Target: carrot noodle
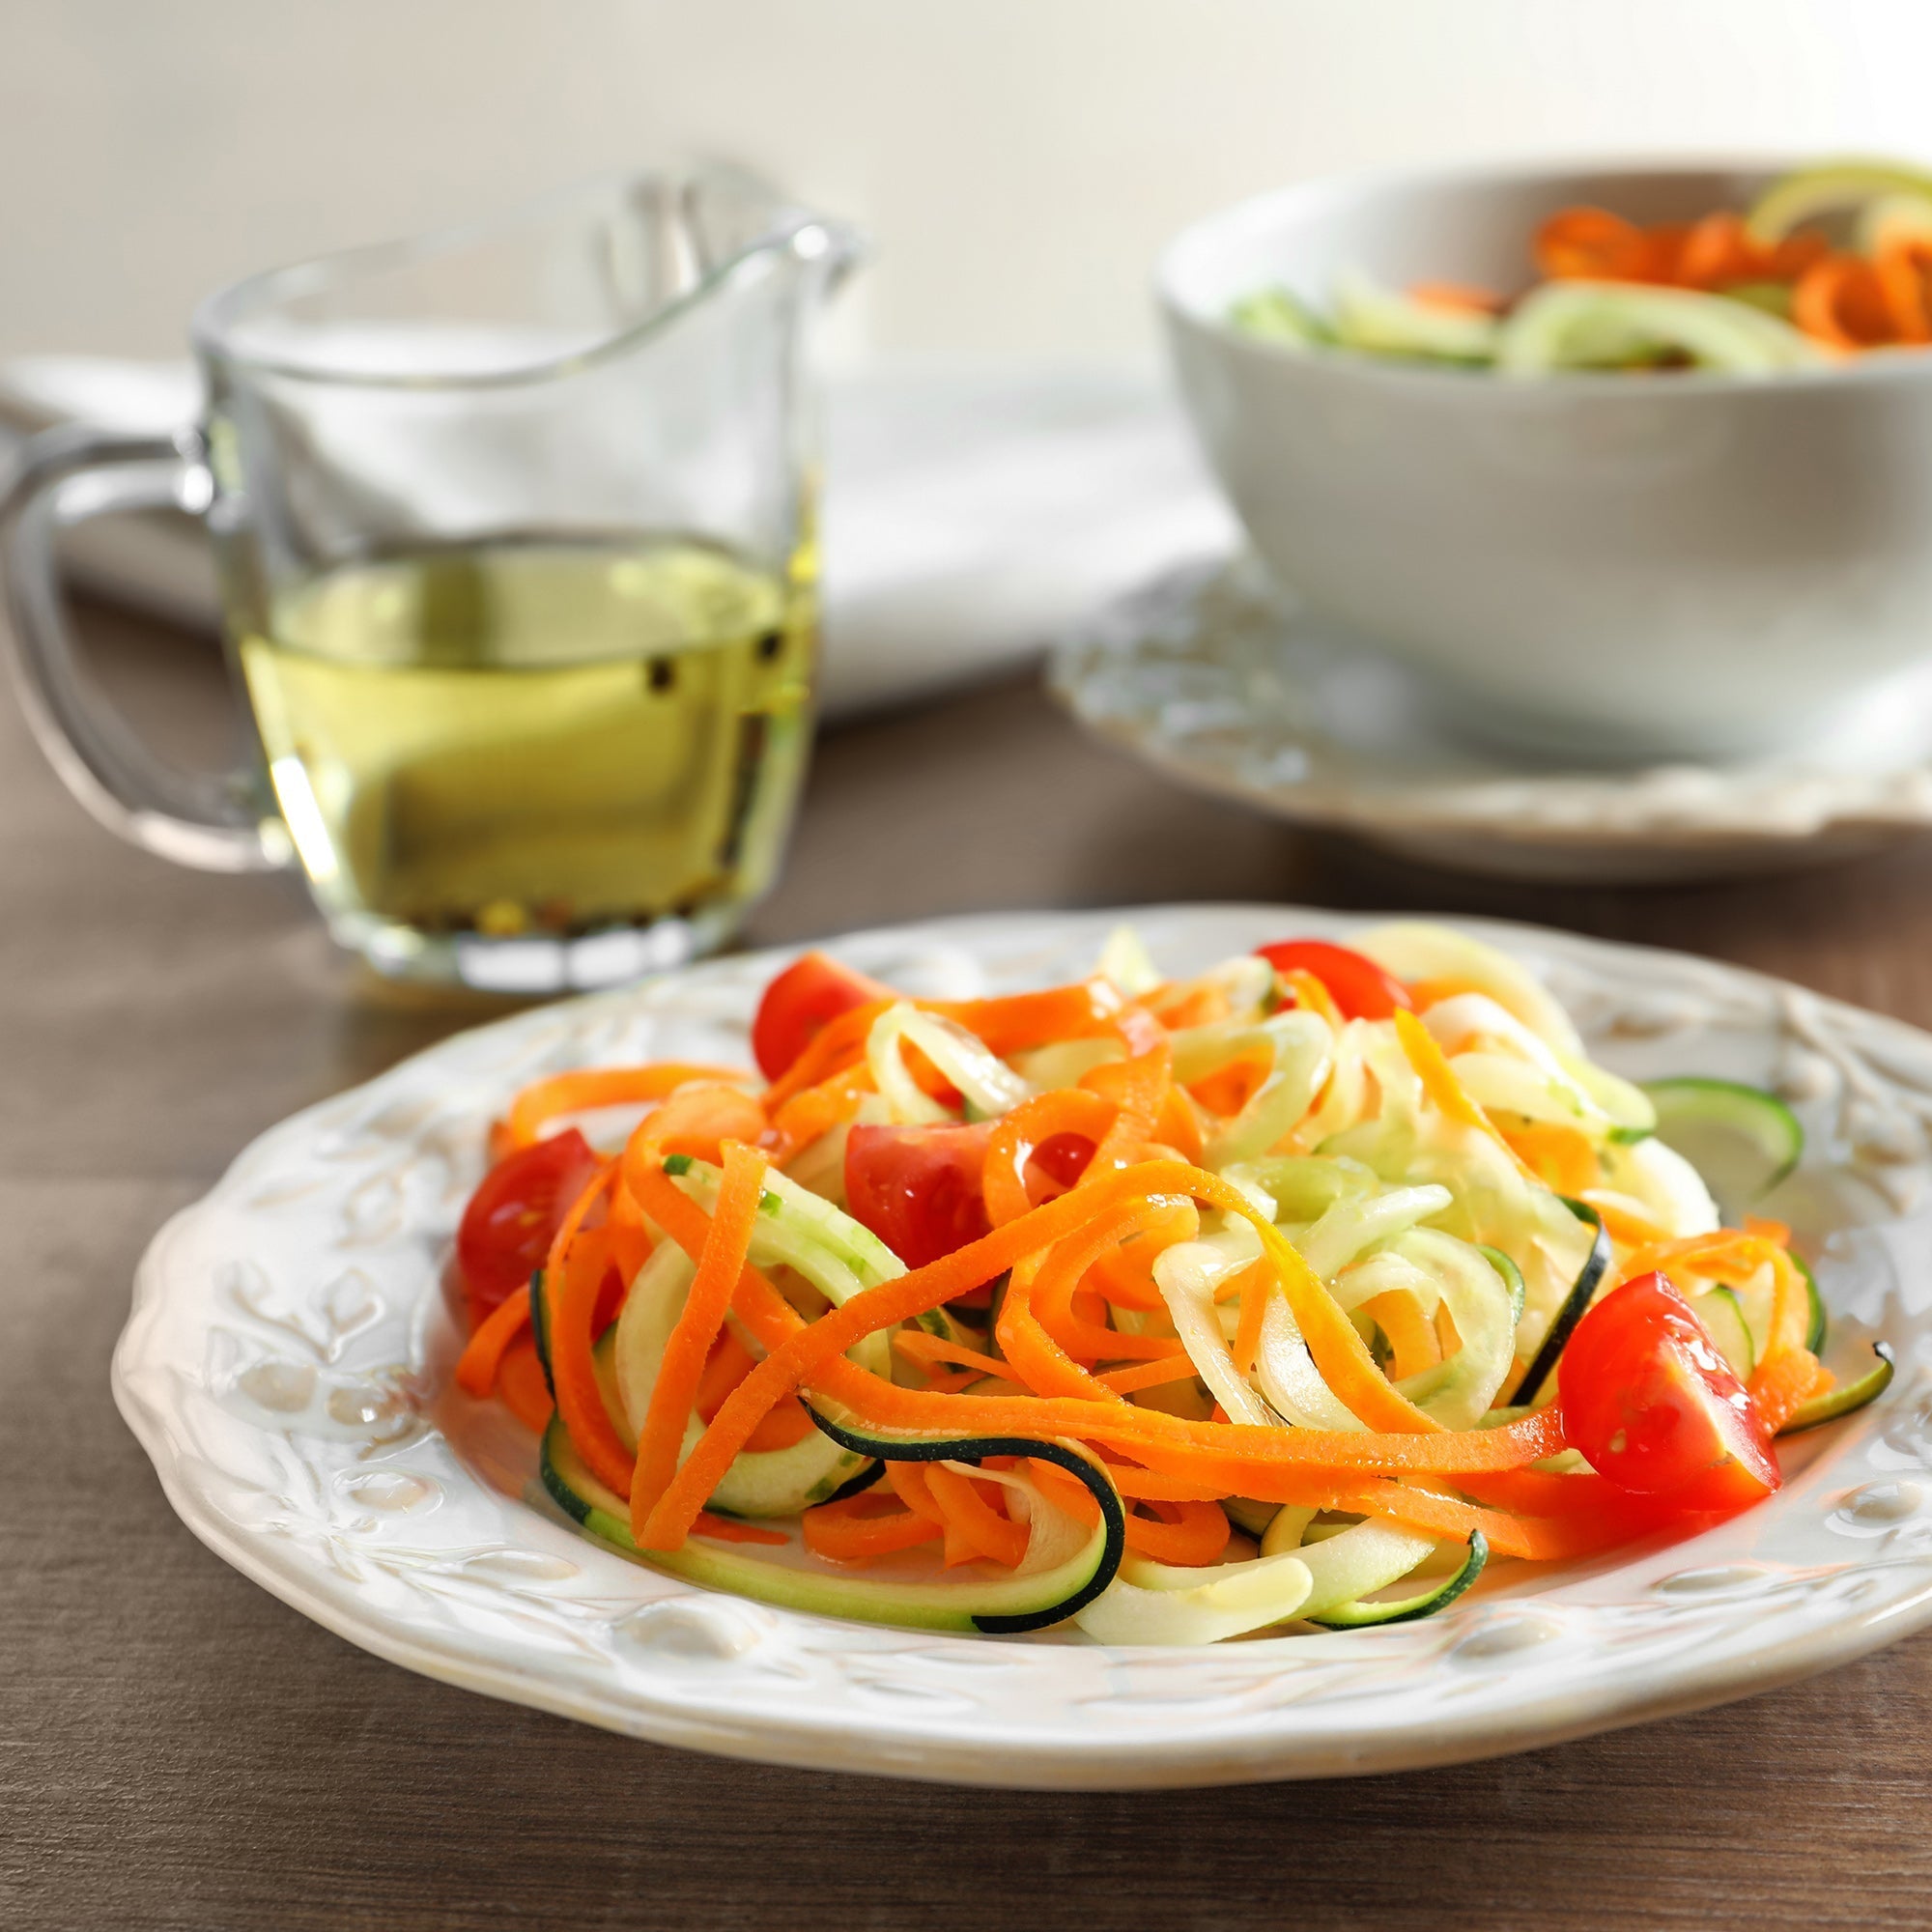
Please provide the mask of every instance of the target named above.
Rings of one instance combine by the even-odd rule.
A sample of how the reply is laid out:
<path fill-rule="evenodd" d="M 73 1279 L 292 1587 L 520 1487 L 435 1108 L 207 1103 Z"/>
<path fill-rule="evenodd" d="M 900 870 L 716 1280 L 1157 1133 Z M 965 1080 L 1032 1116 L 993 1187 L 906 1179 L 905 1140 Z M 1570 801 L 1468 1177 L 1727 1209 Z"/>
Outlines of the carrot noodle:
<path fill-rule="evenodd" d="M 1204 1138 L 1199 1112 L 1183 1089 L 1170 1085 L 1154 1126 L 1155 1141 L 1184 1160 L 1199 1165 L 1204 1151 Z"/>
<path fill-rule="evenodd" d="M 545 1291 L 552 1315 L 549 1342 L 552 1378 L 557 1406 L 574 1442 L 600 1480 L 621 1496 L 629 1493 L 635 1461 L 611 1419 L 591 1360 L 596 1301 L 606 1265 L 603 1252 L 594 1253 L 595 1271 L 573 1252 L 588 1213 L 602 1203 L 617 1179 L 616 1162 L 605 1162 L 589 1181 L 556 1231 L 545 1268 Z"/>
<path fill-rule="evenodd" d="M 1152 1276 L 1152 1265 L 1162 1252 L 1179 1241 L 1193 1239 L 1200 1231 L 1200 1214 L 1193 1203 L 1171 1201 L 1153 1214 L 1142 1234 L 1128 1236 L 1120 1246 L 1103 1254 L 1086 1277 L 1117 1310 L 1154 1311 L 1165 1305 Z"/>
<path fill-rule="evenodd" d="M 621 1186 L 614 1191 L 606 1226 L 611 1237 L 611 1262 L 625 1290 L 652 1252 L 655 1244 L 643 1212 L 629 1189 Z"/>
<path fill-rule="evenodd" d="M 818 1031 L 791 1065 L 767 1089 L 763 1097 L 766 1111 L 775 1118 L 792 1097 L 839 1075 L 861 1059 L 872 1025 L 892 1003 L 877 1000 L 838 1015 Z"/>
<path fill-rule="evenodd" d="M 555 1408 L 532 1338 L 526 1331 L 506 1350 L 497 1367 L 495 1387 L 517 1419 L 534 1432 L 540 1432 L 547 1426 Z"/>
<path fill-rule="evenodd" d="M 1594 1187 L 1585 1187 L 1574 1190 L 1577 1197 L 1595 1209 L 1614 1239 L 1631 1245 L 1668 1242 L 1667 1233 L 1654 1222 L 1631 1210 L 1627 1204 L 1611 1197 L 1608 1191 Z"/>
<path fill-rule="evenodd" d="M 1417 1012 L 1425 1012 L 1431 1008 L 1447 1000 L 1470 993 L 1487 994 L 1487 988 L 1466 978 L 1445 976 L 1409 982 L 1409 990 Z"/>
<path fill-rule="evenodd" d="M 1253 1371 L 1272 1284 L 1271 1276 L 1264 1263 L 1257 1260 L 1238 1275 L 1238 1318 L 1232 1352 L 1236 1369 L 1245 1377 Z"/>
<path fill-rule="evenodd" d="M 1324 983 L 1315 975 L 1301 968 L 1292 968 L 1280 977 L 1298 1007 L 1317 1013 L 1333 1029 L 1339 1031 L 1344 1023 L 1344 1017 Z"/>
<path fill-rule="evenodd" d="M 1553 1123 L 1523 1122 L 1503 1130 L 1503 1139 L 1522 1162 L 1554 1192 L 1579 1198 L 1599 1180 L 1599 1166 L 1595 1146 L 1581 1130 Z"/>
<path fill-rule="evenodd" d="M 1089 1174 L 1129 1166 L 1140 1157 L 1163 1108 L 1170 1084 L 1171 1050 L 1164 1039 L 1149 1051 L 1122 1064 L 1106 1064 L 1085 1075 L 1081 1085 L 1113 1100 L 1118 1112 L 1096 1149 L 1088 1170 Z"/>
<path fill-rule="evenodd" d="M 514 1095 L 493 1136 L 504 1151 L 530 1145 L 564 1117 L 625 1105 L 645 1111 L 555 1225 L 540 1277 L 476 1321 L 454 1374 L 469 1396 L 497 1396 L 531 1428 L 556 1420 L 598 1481 L 626 1499 L 638 1548 L 672 1552 L 691 1536 L 755 1548 L 792 1543 L 827 1565 L 1022 1571 L 1042 1497 L 1090 1530 L 1101 1518 L 1093 1491 L 1027 1444 L 1071 1444 L 1106 1472 L 1122 1501 L 1125 1548 L 1179 1570 L 1221 1564 L 1245 1508 L 1276 1505 L 1382 1521 L 1446 1544 L 1483 1535 L 1496 1553 L 1538 1562 L 1577 1557 L 1694 1520 L 1593 1472 L 1548 1467 L 1571 1443 L 1560 1404 L 1483 1414 L 1534 1355 L 1577 1262 L 1552 1274 L 1548 1213 L 1518 1228 L 1512 1259 L 1536 1281 L 1525 1342 L 1415 1272 L 1444 1239 L 1503 1240 L 1490 1232 L 1393 1245 L 1350 1295 L 1309 1264 L 1334 1249 L 1319 1190 L 1278 1223 L 1269 1206 L 1325 1174 L 1383 1191 L 1416 1183 L 1328 1149 L 1338 1108 L 1359 1142 L 1400 1096 L 1402 1132 L 1430 1150 L 1415 1178 L 1465 1177 L 1484 1215 L 1508 1217 L 1518 1194 L 1573 1227 L 1550 1197 L 1588 1204 L 1610 1242 L 1613 1283 L 1652 1272 L 1751 1288 L 1757 1361 L 1747 1386 L 1761 1422 L 1774 1431 L 1833 1381 L 1808 1349 L 1810 1297 L 1782 1222 L 1679 1235 L 1600 1114 L 1491 1115 L 1414 1010 L 1353 1022 L 1320 975 L 1294 967 L 1256 992 L 1253 975 L 1224 970 L 1128 999 L 1103 976 L 1002 999 L 907 1002 L 967 1032 L 1006 1071 L 906 1039 L 905 1066 L 918 1094 L 878 1093 L 867 1050 L 886 996 L 838 1014 L 762 1090 L 734 1070 L 680 1062 L 554 1074 Z M 1545 226 L 1536 244 L 1547 272 L 1719 288 L 1781 269 L 1832 327 L 1861 341 L 1884 305 L 1901 341 L 1928 316 L 1927 247 L 1893 243 L 1861 284 L 1822 242 L 1759 243 L 1734 214 L 1644 229 L 1600 211 L 1567 210 Z M 909 1269 L 823 1201 L 801 1212 L 802 1183 L 840 1200 L 812 1147 L 859 1121 L 899 1122 L 894 1145 L 919 1149 L 920 1106 L 950 1121 L 997 1116 L 983 1136 L 944 1139 L 980 1234 Z M 883 1482 L 762 1526 L 710 1507 L 740 1456 L 804 1445 L 821 1426 L 882 1459 Z M 664 1343 L 634 1455 L 607 1397 L 596 1347 L 660 1240 L 695 1264 Z M 1252 1170 L 1203 1164 L 1245 1123 L 1273 1064 L 1262 1034 L 1275 988 L 1328 1027 L 1334 1046 L 1312 1097 Z M 1295 1359 L 1353 1427 L 1283 1426 L 1269 1405 Z M 1409 983 L 1417 1009 L 1486 988 L 1475 966 Z M 1493 1353 L 1472 1406 L 1445 1407 L 1472 1346 Z M 1371 1037 L 1408 1072 L 1385 1090 L 1387 1058 L 1346 1065 Z M 1420 291 L 1441 308 L 1491 306 L 1485 292 Z M 821 1238 L 839 1259 L 824 1277 L 805 1258 Z M 1206 1301 L 1182 1301 L 1181 1281 L 1207 1281 Z M 1283 1316 L 1301 1353 L 1281 1355 Z M 539 1312 L 550 1378 L 534 1346 Z"/>
<path fill-rule="evenodd" d="M 1027 1181 L 1027 1164 L 1037 1148 L 1061 1134 L 1071 1134 L 1099 1145 L 1118 1118 L 1118 1108 L 1099 1095 L 1081 1089 L 1059 1089 L 1025 1101 L 1003 1120 L 989 1141 L 982 1173 L 982 1191 L 989 1218 L 995 1228 L 1019 1218 L 1036 1205 Z"/>
<path fill-rule="evenodd" d="M 1823 262 L 1858 259 L 1833 255 L 1829 240 L 1817 230 L 1801 230 L 1769 246 L 1757 242 L 1737 211 L 1718 210 L 1691 223 L 1661 223 L 1645 228 L 1601 209 L 1572 207 L 1550 217 L 1537 233 L 1532 253 L 1547 278 L 1646 283 L 1721 293 L 1738 286 L 1798 283 Z"/>
<path fill-rule="evenodd" d="M 1397 1291 L 1378 1295 L 1363 1304 L 1364 1311 L 1378 1323 L 1393 1351 L 1391 1372 L 1398 1380 L 1422 1372 L 1442 1357 L 1437 1338 L 1412 1295 Z"/>
<path fill-rule="evenodd" d="M 850 1121 L 860 1096 L 873 1090 L 875 1083 L 869 1065 L 862 1060 L 832 1075 L 818 1085 L 800 1090 L 774 1111 L 771 1118 L 772 1158 L 780 1165 L 835 1126 Z"/>
<path fill-rule="evenodd" d="M 789 1540 L 783 1533 L 702 1511 L 694 1523 L 693 1533 L 698 1536 L 720 1541 L 782 1548 Z"/>
<path fill-rule="evenodd" d="M 1123 1395 L 1194 1378 L 1196 1373 L 1191 1359 L 1183 1350 L 1177 1350 L 1133 1366 L 1099 1372 L 1094 1378 L 1116 1393 Z"/>
<path fill-rule="evenodd" d="M 639 1199 L 651 1217 L 695 1262 L 700 1259 L 710 1226 L 710 1217 L 673 1183 L 648 1152 L 642 1164 L 634 1165 L 628 1148 L 623 1166 L 623 1185 Z M 743 1321 L 754 1340 L 768 1350 L 805 1329 L 805 1321 L 759 1270 L 748 1264 L 741 1269 L 731 1304 L 732 1313 Z"/>
<path fill-rule="evenodd" d="M 1465 1092 L 1442 1051 L 1420 1019 L 1412 1013 L 1398 1009 L 1392 1017 L 1397 1038 L 1431 1101 L 1445 1118 L 1485 1134 L 1513 1158 L 1531 1179 L 1541 1179 L 1492 1122 L 1483 1108 Z"/>
<path fill-rule="evenodd" d="M 1107 1461 L 1104 1465 L 1110 1478 L 1122 1496 L 1129 1499 L 1170 1501 L 1219 1501 L 1221 1492 L 1211 1487 L 1118 1461 Z"/>
<path fill-rule="evenodd" d="M 692 1407 L 701 1420 L 709 1421 L 732 1390 L 755 1363 L 756 1358 L 728 1324 L 722 1326 L 705 1358 L 694 1394 Z"/>
<path fill-rule="evenodd" d="M 661 1101 L 690 1082 L 736 1083 L 744 1077 L 735 1069 L 667 1063 L 639 1067 L 582 1069 L 550 1077 L 521 1091 L 503 1121 L 508 1149 L 532 1145 L 547 1127 L 565 1115 L 610 1106 Z"/>
<path fill-rule="evenodd" d="M 812 1393 L 847 1410 L 868 1428 L 913 1438 L 944 1439 L 972 1435 L 1066 1437 L 1122 1450 L 1146 1464 L 1179 1472 L 1241 1469 L 1258 1481 L 1266 1471 L 1409 1474 L 1455 1474 L 1522 1467 L 1556 1454 L 1567 1445 L 1559 1412 L 1546 1408 L 1492 1429 L 1407 1434 L 1279 1428 L 1269 1425 L 1193 1420 L 1130 1404 L 1058 1397 L 940 1396 L 899 1387 L 841 1359 L 828 1363 L 813 1377 Z M 1250 1493 L 1232 1484 L 1221 1493 Z"/>
<path fill-rule="evenodd" d="M 1133 1004 L 1171 1031 L 1215 1023 L 1226 1018 L 1232 1009 L 1227 989 L 1211 980 L 1162 982 Z"/>
<path fill-rule="evenodd" d="M 1100 1258 L 1167 1217 L 1166 1203 L 1139 1202 L 1126 1204 L 1084 1233 L 1060 1244 L 1041 1265 L 1031 1293 L 1037 1326 L 1068 1357 L 1079 1361 L 1154 1359 L 1172 1352 L 1172 1338 L 1124 1333 L 1082 1313 L 1078 1305 L 1089 1293 L 1080 1286 Z M 1008 1308 L 1018 1306 L 1009 1293 Z"/>
<path fill-rule="evenodd" d="M 1872 262 L 1881 299 L 1891 326 L 1891 339 L 1902 344 L 1922 345 L 1932 340 L 1932 317 L 1928 317 L 1926 278 L 1928 252 L 1922 240 L 1912 239 L 1879 249 Z"/>
<path fill-rule="evenodd" d="M 1042 1257 L 1028 1254 L 1012 1264 L 994 1333 L 1004 1357 L 1016 1368 L 1027 1388 L 1041 1392 L 1081 1396 L 1099 1395 L 1112 1400 L 1114 1394 L 1068 1355 L 1045 1330 L 1032 1307 L 1033 1291 L 1042 1264 Z"/>
<path fill-rule="evenodd" d="M 1413 283 L 1408 291 L 1413 299 L 1429 305 L 1482 314 L 1497 314 L 1506 306 L 1505 298 L 1493 291 L 1472 285 L 1436 280 Z"/>
<path fill-rule="evenodd" d="M 822 1504 L 803 1511 L 800 1529 L 805 1547 L 813 1553 L 835 1562 L 859 1564 L 944 1538 L 944 1524 L 933 1518 L 903 1507 L 895 1509 L 876 1492 L 868 1491 L 853 1497 Z"/>
<path fill-rule="evenodd" d="M 1024 1558 L 1028 1537 L 1025 1528 L 993 1508 L 970 1477 L 943 1464 L 892 1464 L 889 1469 L 921 1468 L 927 1490 L 945 1523 L 945 1563 L 947 1567 L 978 1557 L 1015 1568 Z"/>
<path fill-rule="evenodd" d="M 1732 211 L 1719 211 L 1692 224 L 1678 254 L 1675 267 L 1678 280 L 1687 287 L 1714 289 L 1751 278 L 1756 258 L 1741 216 Z"/>
<path fill-rule="evenodd" d="M 1200 1567 L 1220 1562 L 1232 1534 L 1230 1522 L 1217 1502 L 1209 1500 L 1153 1501 L 1147 1506 L 1149 1514 L 1128 1513 L 1125 1523 L 1126 1547 L 1155 1561 L 1176 1566 Z"/>
<path fill-rule="evenodd" d="M 768 1132 L 768 1119 L 758 1100 L 734 1085 L 712 1084 L 685 1086 L 649 1115 L 634 1135 L 668 1152 L 684 1152 L 716 1163 L 726 1141 L 735 1140 L 755 1144 Z"/>
<path fill-rule="evenodd" d="M 1136 1022 L 1147 1017 L 1130 1012 L 1119 991 L 1107 980 L 1096 977 L 1068 986 L 993 999 L 954 1002 L 915 1002 L 923 1009 L 950 1018 L 980 1037 L 992 1052 L 1002 1057 L 1061 1040 L 1116 1035 L 1140 1051 L 1162 1036 L 1156 1024 L 1148 1035 L 1136 1031 Z"/>
<path fill-rule="evenodd" d="M 1882 346 L 1896 339 L 1883 283 L 1872 265 L 1855 256 L 1833 255 L 1822 258 L 1798 278 L 1793 291 L 1793 320 L 1803 330 L 1834 349 L 1848 351 Z"/>
<path fill-rule="evenodd" d="M 943 1530 L 946 1523 L 945 1513 L 933 1496 L 926 1479 L 926 1464 L 917 1462 L 888 1461 L 884 1466 L 887 1483 L 908 1509 Z"/>
<path fill-rule="evenodd" d="M 1747 1235 L 1740 1239 L 1760 1241 L 1773 1269 L 1774 1295 L 1769 1343 L 1747 1385 L 1765 1425 L 1774 1432 L 1782 1426 L 1804 1401 L 1829 1387 L 1833 1379 L 1804 1344 L 1809 1325 L 1809 1299 L 1800 1270 L 1784 1249 Z"/>
<path fill-rule="evenodd" d="M 457 1364 L 453 1378 L 467 1393 L 482 1399 L 494 1388 L 504 1353 L 529 1323 L 529 1290 L 527 1285 L 515 1290 L 477 1326 Z"/>
<path fill-rule="evenodd" d="M 1782 1249 L 1771 1240 L 1750 1234 L 1725 1230 L 1680 1238 L 1666 1236 L 1649 1223 L 1636 1222 L 1631 1233 L 1645 1245 L 1634 1246 L 1620 1272 L 1626 1280 L 1655 1271 L 1680 1272 L 1737 1282 L 1747 1281 L 1762 1266 L 1775 1265 Z"/>
<path fill-rule="evenodd" d="M 893 1344 L 896 1352 L 923 1367 L 929 1367 L 938 1362 L 949 1362 L 977 1370 L 980 1375 L 1005 1378 L 1010 1372 L 1009 1365 L 962 1344 L 952 1343 L 919 1330 L 901 1330 L 894 1334 Z"/>
<path fill-rule="evenodd" d="M 639 1436 L 631 1498 L 634 1535 L 639 1531 L 671 1477 L 707 1360 L 719 1336 L 750 1250 L 767 1163 L 757 1151 L 736 1142 L 725 1145 L 719 1198 L 683 1310 L 668 1341 Z"/>

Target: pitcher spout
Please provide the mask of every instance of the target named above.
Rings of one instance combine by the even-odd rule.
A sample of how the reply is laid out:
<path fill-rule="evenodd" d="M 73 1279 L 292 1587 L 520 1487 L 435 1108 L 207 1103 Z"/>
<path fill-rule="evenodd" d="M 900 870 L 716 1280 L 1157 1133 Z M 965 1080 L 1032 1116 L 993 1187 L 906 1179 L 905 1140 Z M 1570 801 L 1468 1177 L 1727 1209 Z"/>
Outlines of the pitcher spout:
<path fill-rule="evenodd" d="M 706 161 L 617 175 L 575 185 L 498 217 L 409 240 L 352 250 L 253 276 L 209 300 L 196 315 L 192 335 L 206 364 L 338 384 L 467 387 L 541 380 L 641 346 L 691 313 L 725 307 L 779 270 L 802 274 L 812 299 L 801 304 L 802 318 L 835 291 L 867 251 L 854 225 L 802 205 L 746 169 Z"/>

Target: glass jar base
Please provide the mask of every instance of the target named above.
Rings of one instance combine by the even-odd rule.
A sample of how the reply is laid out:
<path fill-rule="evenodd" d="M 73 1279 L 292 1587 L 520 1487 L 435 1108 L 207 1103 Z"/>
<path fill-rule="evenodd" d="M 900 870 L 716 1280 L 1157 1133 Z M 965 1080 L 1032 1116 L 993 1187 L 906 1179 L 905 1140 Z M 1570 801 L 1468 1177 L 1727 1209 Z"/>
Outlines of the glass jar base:
<path fill-rule="evenodd" d="M 534 998 L 608 988 L 689 963 L 719 949 L 733 933 L 748 908 L 737 904 L 702 909 L 688 916 L 670 915 L 645 925 L 615 926 L 574 937 L 533 934 L 497 938 L 475 933 L 429 934 L 363 913 L 340 913 L 329 920 L 333 937 L 385 979 L 421 984 L 453 986 L 514 997 Z"/>

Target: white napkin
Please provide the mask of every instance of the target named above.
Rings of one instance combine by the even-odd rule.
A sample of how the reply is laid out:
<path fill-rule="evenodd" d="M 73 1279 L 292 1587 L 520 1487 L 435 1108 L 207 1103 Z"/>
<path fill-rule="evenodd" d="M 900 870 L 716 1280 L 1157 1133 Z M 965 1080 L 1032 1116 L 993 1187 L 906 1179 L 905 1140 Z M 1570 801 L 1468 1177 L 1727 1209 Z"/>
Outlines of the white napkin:
<path fill-rule="evenodd" d="M 827 494 L 824 508 L 825 711 L 847 716 L 939 692 L 1026 661 L 1092 608 L 1179 560 L 1231 548 L 1236 524 L 1202 469 L 1183 421 L 1153 381 L 1099 371 L 1025 368 L 885 372 L 833 383 L 828 395 Z M 0 365 L 0 436 L 70 421 L 132 432 L 166 431 L 194 417 L 198 385 L 190 366 L 45 355 Z M 194 625 L 213 627 L 217 610 L 205 543 L 185 519 L 118 519 L 83 529 L 74 539 L 75 571 L 104 595 Z"/>

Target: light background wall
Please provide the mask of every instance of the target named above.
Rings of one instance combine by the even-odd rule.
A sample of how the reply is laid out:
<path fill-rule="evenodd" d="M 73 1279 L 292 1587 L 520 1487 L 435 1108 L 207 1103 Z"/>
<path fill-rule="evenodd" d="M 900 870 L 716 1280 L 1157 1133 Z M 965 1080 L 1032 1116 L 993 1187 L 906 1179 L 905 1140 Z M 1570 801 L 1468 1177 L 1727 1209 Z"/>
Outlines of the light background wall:
<path fill-rule="evenodd" d="M 197 295 L 254 267 L 461 217 L 584 172 L 693 149 L 742 158 L 872 229 L 880 252 L 841 322 L 843 354 L 1141 357 L 1150 351 L 1147 266 L 1165 235 L 1218 203 L 1295 177 L 1392 161 L 1641 150 L 1851 148 L 1932 155 L 1932 8 L 1919 0 L 0 0 L 0 350 L 169 354 Z"/>

